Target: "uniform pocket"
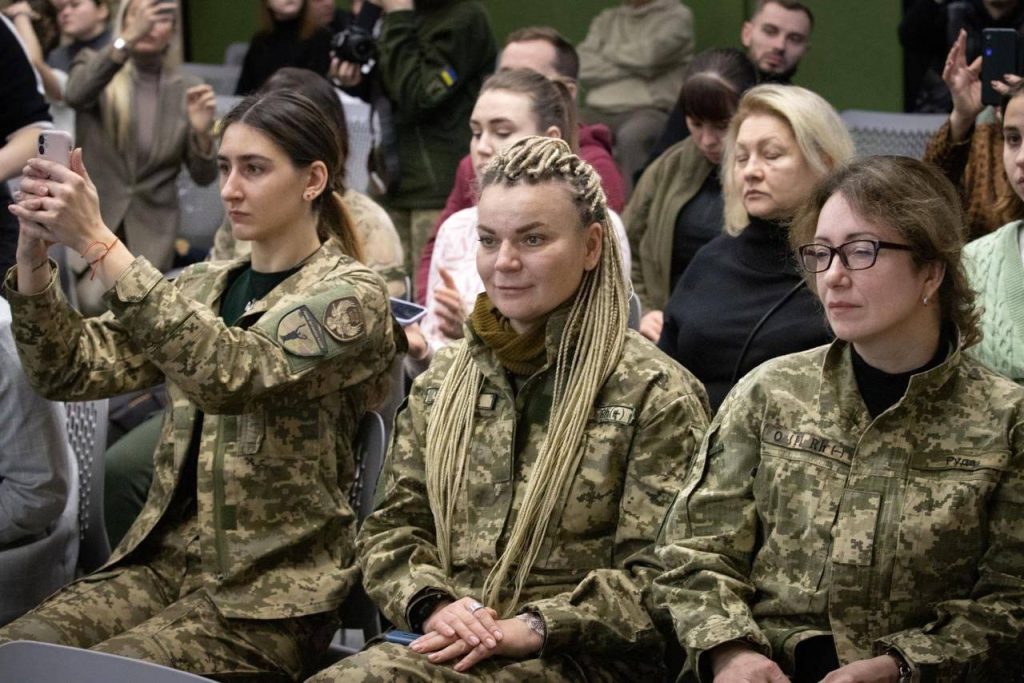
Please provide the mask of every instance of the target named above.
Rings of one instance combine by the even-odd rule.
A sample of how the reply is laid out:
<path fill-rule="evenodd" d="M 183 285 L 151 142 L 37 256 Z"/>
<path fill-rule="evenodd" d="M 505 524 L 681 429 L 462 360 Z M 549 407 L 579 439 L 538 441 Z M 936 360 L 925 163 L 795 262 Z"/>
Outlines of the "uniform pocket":
<path fill-rule="evenodd" d="M 880 493 L 852 490 L 843 491 L 838 518 L 835 525 L 831 558 L 834 564 L 851 565 L 865 567 L 871 566 L 873 559 L 876 530 L 882 497 Z"/>
<path fill-rule="evenodd" d="M 259 452 L 263 442 L 265 427 L 264 412 L 260 410 L 256 412 L 240 415 L 237 424 L 238 433 L 237 437 L 238 453 L 246 455 L 253 455 Z"/>
<path fill-rule="evenodd" d="M 966 456 L 916 457 L 912 462 L 902 506 L 890 597 L 896 601 L 918 601 L 926 604 L 941 597 L 967 596 L 975 582 L 977 568 L 985 549 L 988 504 L 1003 473 L 1008 453 Z"/>

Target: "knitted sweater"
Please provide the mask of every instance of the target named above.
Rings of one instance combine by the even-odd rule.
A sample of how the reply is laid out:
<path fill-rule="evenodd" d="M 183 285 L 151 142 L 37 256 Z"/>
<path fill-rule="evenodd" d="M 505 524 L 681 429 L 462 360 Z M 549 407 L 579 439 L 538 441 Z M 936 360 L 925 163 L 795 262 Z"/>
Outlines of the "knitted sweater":
<path fill-rule="evenodd" d="M 1020 383 L 1024 383 L 1024 267 L 1019 240 L 1019 233 L 1024 222 L 1014 221 L 985 237 L 968 244 L 964 252 L 964 261 L 970 285 L 978 292 L 978 303 L 983 309 L 981 321 L 983 340 L 970 349 L 970 353 L 994 370 Z"/>

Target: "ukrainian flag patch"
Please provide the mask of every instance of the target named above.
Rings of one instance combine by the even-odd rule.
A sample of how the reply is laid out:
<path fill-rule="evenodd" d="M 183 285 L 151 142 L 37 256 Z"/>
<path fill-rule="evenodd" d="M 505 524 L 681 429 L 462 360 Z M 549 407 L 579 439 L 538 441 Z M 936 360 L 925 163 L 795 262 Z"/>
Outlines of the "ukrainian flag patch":
<path fill-rule="evenodd" d="M 451 66 L 445 66 L 440 73 L 440 78 L 447 88 L 451 88 L 458 80 L 457 74 Z"/>

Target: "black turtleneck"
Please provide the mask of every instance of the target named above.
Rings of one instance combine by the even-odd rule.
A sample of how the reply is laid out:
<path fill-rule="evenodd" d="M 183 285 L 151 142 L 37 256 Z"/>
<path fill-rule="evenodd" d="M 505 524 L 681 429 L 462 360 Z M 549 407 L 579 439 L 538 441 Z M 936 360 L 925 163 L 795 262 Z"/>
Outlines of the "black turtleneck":
<path fill-rule="evenodd" d="M 275 21 L 272 30 L 257 33 L 252 39 L 246 55 L 236 89 L 236 95 L 246 95 L 259 89 L 268 78 L 278 69 L 287 66 L 309 69 L 322 75 L 327 74 L 330 59 L 329 55 L 330 33 L 325 29 L 319 29 L 306 39 L 300 39 L 301 20 L 297 18 L 285 21 Z"/>
<path fill-rule="evenodd" d="M 904 373 L 889 374 L 868 364 L 851 345 L 852 364 L 858 388 L 871 417 L 875 418 L 897 402 L 904 396 L 912 376 L 935 368 L 945 360 L 950 349 L 951 335 L 948 331 L 944 331 L 940 338 L 936 353 L 925 365 Z"/>
<path fill-rule="evenodd" d="M 697 253 L 674 289 L 664 312 L 665 322 L 659 346 L 693 373 L 706 386 L 713 411 L 717 408 L 733 385 L 734 371 L 738 377 L 771 358 L 825 344 L 832 338 L 816 297 L 805 287 L 800 286 L 801 277 L 789 252 L 786 226 L 752 217 L 749 226 L 738 236 L 718 235 Z M 756 326 L 756 330 L 741 361 L 742 348 Z M 770 315 L 758 326 L 768 311 Z"/>

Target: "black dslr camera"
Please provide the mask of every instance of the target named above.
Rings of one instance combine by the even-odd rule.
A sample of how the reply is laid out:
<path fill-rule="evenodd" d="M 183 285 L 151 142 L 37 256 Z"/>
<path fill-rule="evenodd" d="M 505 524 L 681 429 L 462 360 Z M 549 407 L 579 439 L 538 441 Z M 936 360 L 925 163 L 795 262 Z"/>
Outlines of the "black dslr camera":
<path fill-rule="evenodd" d="M 371 32 L 357 25 L 353 25 L 333 35 L 330 44 L 331 55 L 341 60 L 361 64 L 366 64 L 375 59 L 377 55 L 377 44 Z"/>

